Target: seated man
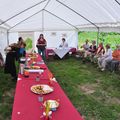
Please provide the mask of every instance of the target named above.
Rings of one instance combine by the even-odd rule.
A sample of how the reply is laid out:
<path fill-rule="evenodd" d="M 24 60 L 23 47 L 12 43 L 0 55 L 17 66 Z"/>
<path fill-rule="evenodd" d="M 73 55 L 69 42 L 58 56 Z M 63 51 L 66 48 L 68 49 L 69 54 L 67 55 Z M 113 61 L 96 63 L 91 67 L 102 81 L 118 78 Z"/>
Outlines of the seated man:
<path fill-rule="evenodd" d="M 59 47 L 65 48 L 68 47 L 68 43 L 66 42 L 65 38 L 62 38 L 62 42 Z"/>
<path fill-rule="evenodd" d="M 81 48 L 83 48 L 83 51 L 88 51 L 90 46 L 89 47 L 89 43 L 88 39 L 84 42 L 86 43 L 82 45 Z"/>
<path fill-rule="evenodd" d="M 110 70 L 113 71 L 116 69 L 116 65 L 118 68 L 118 66 L 120 63 L 120 45 L 118 45 L 116 50 L 114 50 L 112 54 L 113 58 L 110 63 Z"/>
<path fill-rule="evenodd" d="M 108 62 L 112 60 L 112 51 L 109 44 L 106 45 L 106 50 L 105 54 L 99 57 L 98 60 L 98 65 L 100 69 L 101 67 L 101 71 L 104 71 Z"/>
<path fill-rule="evenodd" d="M 87 52 L 88 51 L 90 46 L 89 45 L 89 41 L 90 40 L 86 39 L 85 44 L 84 44 L 80 47 L 83 49 L 79 51 L 80 53 L 80 55 L 83 59 L 84 57 L 85 52 Z"/>

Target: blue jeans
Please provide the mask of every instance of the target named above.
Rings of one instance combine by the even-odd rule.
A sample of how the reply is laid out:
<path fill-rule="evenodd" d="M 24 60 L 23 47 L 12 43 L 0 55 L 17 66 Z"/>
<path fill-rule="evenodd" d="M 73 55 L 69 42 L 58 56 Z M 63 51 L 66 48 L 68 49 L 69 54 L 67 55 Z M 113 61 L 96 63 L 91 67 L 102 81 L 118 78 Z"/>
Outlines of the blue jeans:
<path fill-rule="evenodd" d="M 45 49 L 38 49 L 38 53 L 41 55 L 43 60 L 45 60 L 46 56 L 45 58 Z"/>

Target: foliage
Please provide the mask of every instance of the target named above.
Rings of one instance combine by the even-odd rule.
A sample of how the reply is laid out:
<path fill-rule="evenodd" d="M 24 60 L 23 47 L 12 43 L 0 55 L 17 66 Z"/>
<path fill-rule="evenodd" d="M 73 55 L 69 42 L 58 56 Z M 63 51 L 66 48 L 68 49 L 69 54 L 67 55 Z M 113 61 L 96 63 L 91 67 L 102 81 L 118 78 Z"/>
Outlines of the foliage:
<path fill-rule="evenodd" d="M 28 50 L 32 49 L 33 45 L 32 47 L 32 39 L 31 38 L 27 38 L 25 41 L 25 42 L 27 46 L 26 45 L 26 50 Z"/>
<path fill-rule="evenodd" d="M 97 42 L 102 42 L 105 44 L 103 45 L 110 44 L 113 50 L 114 49 L 115 49 L 117 44 L 120 44 L 120 33 L 111 32 L 109 33 L 101 32 L 99 35 L 99 41 Z M 79 39 L 79 48 L 83 43 L 84 45 L 85 40 L 87 39 L 91 42 L 93 40 L 97 40 L 97 32 L 80 32 L 78 33 Z"/>

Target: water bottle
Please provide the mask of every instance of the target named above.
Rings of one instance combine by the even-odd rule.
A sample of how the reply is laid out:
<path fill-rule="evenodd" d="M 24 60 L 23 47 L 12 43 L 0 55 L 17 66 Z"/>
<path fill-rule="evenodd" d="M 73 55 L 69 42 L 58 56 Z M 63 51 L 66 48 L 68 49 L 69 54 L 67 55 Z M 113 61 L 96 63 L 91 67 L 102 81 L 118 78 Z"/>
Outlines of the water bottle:
<path fill-rule="evenodd" d="M 23 76 L 24 70 L 24 64 L 20 64 L 20 74 L 22 74 Z"/>

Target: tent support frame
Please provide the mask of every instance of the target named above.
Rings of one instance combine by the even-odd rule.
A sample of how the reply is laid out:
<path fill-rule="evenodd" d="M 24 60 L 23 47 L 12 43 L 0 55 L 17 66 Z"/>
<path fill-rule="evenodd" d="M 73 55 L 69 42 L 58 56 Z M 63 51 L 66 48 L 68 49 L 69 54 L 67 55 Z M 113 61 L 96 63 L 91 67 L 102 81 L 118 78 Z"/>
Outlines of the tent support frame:
<path fill-rule="evenodd" d="M 71 26 L 75 28 L 76 30 L 80 30 L 78 28 L 65 20 L 59 17 L 51 12 L 46 10 L 45 8 L 44 11 L 45 11 L 59 19 Z"/>
<path fill-rule="evenodd" d="M 29 7 L 22 11 L 14 15 L 1 23 L 0 24 L 0 25 L 4 24 L 10 20 L 23 13 L 27 11 L 32 8 L 33 8 L 42 3 L 46 1 L 47 0 L 42 0 L 44 1 L 41 1 L 38 3 L 34 5 Z"/>
<path fill-rule="evenodd" d="M 7 30 L 9 31 L 13 28 L 17 26 L 30 18 L 39 13 L 42 11 L 43 11 L 43 9 L 35 13 L 23 20 L 16 24 Z"/>
<path fill-rule="evenodd" d="M 115 0 L 115 2 L 119 5 L 120 5 L 120 1 L 119 3 L 118 0 Z"/>
<path fill-rule="evenodd" d="M 58 0 L 56 0 L 56 1 L 65 7 L 69 9 L 84 19 L 93 25 L 97 28 L 100 28 L 98 26 L 88 19 L 73 9 L 63 3 Z"/>
<path fill-rule="evenodd" d="M 99 27 L 91 21 L 76 11 L 63 3 L 58 0 L 55 0 L 62 5 L 67 8 L 73 12 L 87 21 L 97 28 L 98 32 L 97 37 L 97 43 L 98 45 L 99 37 Z"/>
<path fill-rule="evenodd" d="M 98 27 L 97 38 L 97 48 L 99 43 L 99 38 L 100 30 Z"/>
<path fill-rule="evenodd" d="M 7 44 L 9 47 L 9 30 L 7 30 Z"/>
<path fill-rule="evenodd" d="M 42 10 L 42 32 L 44 32 L 44 10 Z"/>

